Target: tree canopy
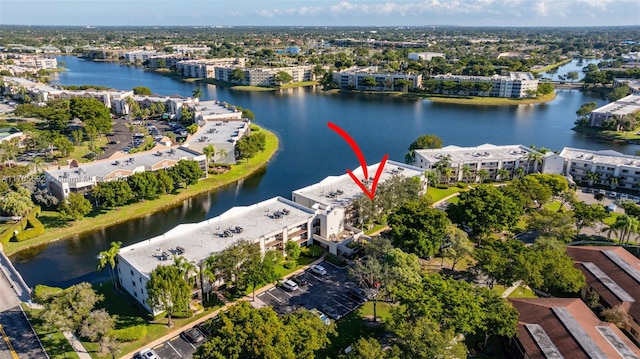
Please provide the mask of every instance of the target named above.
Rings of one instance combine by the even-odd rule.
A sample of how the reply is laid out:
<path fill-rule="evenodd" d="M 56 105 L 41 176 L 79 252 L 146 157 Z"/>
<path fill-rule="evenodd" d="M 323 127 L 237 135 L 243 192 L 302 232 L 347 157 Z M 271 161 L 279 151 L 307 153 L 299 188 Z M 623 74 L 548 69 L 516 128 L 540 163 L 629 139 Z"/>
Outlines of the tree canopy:
<path fill-rule="evenodd" d="M 391 237 L 394 245 L 409 253 L 413 253 L 422 258 L 428 258 L 433 256 L 440 248 L 443 242 L 447 229 L 451 223 L 444 212 L 431 207 L 425 201 L 415 201 L 405 203 L 389 216 L 388 223 L 391 228 Z"/>
<path fill-rule="evenodd" d="M 168 326 L 172 325 L 171 319 L 173 314 L 179 312 L 185 312 L 189 309 L 188 304 L 191 292 L 191 288 L 185 279 L 182 272 L 176 266 L 170 265 L 160 265 L 150 273 L 150 278 L 146 285 L 147 295 L 148 293 L 147 303 L 151 308 L 166 312 L 168 319 Z"/>

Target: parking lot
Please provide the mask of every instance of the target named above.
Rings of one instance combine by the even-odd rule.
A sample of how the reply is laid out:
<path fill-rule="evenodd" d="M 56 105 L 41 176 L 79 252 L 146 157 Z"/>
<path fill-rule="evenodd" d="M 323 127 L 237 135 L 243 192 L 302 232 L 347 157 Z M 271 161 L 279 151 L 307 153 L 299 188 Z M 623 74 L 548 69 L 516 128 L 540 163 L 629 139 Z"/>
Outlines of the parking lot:
<path fill-rule="evenodd" d="M 180 335 L 173 338 L 153 348 L 160 358 L 191 358 L 196 351 L 198 347 L 204 343 L 204 341 L 194 344 L 188 341 L 184 336 Z"/>
<path fill-rule="evenodd" d="M 360 306 L 360 302 L 347 295 L 347 288 L 357 286 L 353 283 L 348 281 L 346 269 L 339 269 L 325 262 L 321 263 L 328 273 L 324 276 L 316 274 L 308 270 L 298 276 L 308 282 L 306 285 L 302 285 L 297 289 L 288 291 L 280 286 L 274 287 L 258 295 L 253 303 L 253 307 L 271 306 L 280 314 L 288 313 L 300 308 L 312 309 L 316 308 L 326 314 L 334 320 L 343 317 Z"/>

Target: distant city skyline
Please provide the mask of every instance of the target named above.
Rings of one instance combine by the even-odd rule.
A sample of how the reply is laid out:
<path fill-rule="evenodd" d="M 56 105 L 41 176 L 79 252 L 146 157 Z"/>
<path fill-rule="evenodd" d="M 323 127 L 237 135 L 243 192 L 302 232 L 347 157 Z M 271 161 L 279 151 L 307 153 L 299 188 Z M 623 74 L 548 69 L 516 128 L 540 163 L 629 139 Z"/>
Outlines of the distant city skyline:
<path fill-rule="evenodd" d="M 13 25 L 136 26 L 346 26 L 413 26 L 444 25 L 475 26 L 615 26 L 640 25 L 640 0 L 402 0 L 238 0 L 234 1 L 196 0 L 171 1 L 163 0 L 0 0 L 0 25 Z"/>

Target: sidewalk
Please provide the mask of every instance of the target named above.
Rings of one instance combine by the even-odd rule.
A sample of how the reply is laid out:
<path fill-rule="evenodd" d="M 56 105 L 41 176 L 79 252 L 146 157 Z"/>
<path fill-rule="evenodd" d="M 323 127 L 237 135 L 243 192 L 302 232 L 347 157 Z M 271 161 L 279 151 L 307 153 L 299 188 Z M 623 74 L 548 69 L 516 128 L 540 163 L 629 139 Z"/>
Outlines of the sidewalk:
<path fill-rule="evenodd" d="M 64 331 L 63 334 L 79 357 L 81 359 L 91 359 L 91 357 L 83 345 L 79 340 L 74 334 L 70 332 Z"/>
<path fill-rule="evenodd" d="M 181 327 L 174 327 L 165 335 L 131 352 L 121 355 L 120 358 L 129 358 L 144 348 L 153 348 L 177 336 L 182 332 L 187 329 L 204 322 L 218 315 L 220 312 L 225 311 L 234 305 L 241 301 L 245 301 L 252 302 L 254 294 L 250 293 L 234 302 L 228 302 L 220 308 L 188 324 Z M 293 276 L 304 272 L 309 266 L 323 262 L 326 252 L 321 257 L 305 267 L 299 269 L 289 274 L 287 277 Z M 268 284 L 255 291 L 256 298 L 260 294 L 274 287 L 276 284 Z M 86 357 L 81 357 L 81 359 L 90 359 Z"/>

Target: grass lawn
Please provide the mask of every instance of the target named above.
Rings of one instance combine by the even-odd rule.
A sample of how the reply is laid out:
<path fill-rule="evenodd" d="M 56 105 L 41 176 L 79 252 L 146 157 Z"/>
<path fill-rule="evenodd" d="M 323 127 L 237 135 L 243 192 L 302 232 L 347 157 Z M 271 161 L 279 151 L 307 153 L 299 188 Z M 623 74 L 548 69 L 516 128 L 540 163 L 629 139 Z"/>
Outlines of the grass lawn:
<path fill-rule="evenodd" d="M 51 359 L 72 358 L 80 358 L 73 349 L 67 340 L 60 331 L 57 330 L 53 331 L 45 329 L 42 320 L 38 317 L 43 310 L 31 309 L 25 304 L 21 304 L 23 308 L 42 343 L 46 351 L 49 355 Z"/>
<path fill-rule="evenodd" d="M 445 189 L 432 186 L 428 188 L 427 195 L 431 196 L 431 201 L 434 203 L 439 201 L 445 198 L 450 195 L 460 192 L 464 190 L 456 186 L 452 186 Z"/>
<path fill-rule="evenodd" d="M 180 189 L 178 194 L 166 195 L 154 200 L 148 200 L 109 210 L 98 209 L 93 211 L 83 220 L 72 222 L 68 222 L 61 218 L 57 212 L 49 212 L 45 211 L 42 215 L 46 230 L 44 234 L 24 242 L 9 242 L 4 248 L 4 252 L 9 256 L 21 250 L 55 240 L 70 237 L 77 234 L 94 230 L 105 227 L 134 218 L 142 217 L 168 207 L 179 204 L 186 199 L 231 183 L 248 176 L 263 167 L 276 152 L 278 147 L 278 140 L 274 133 L 262 129 L 266 136 L 266 144 L 265 151 L 258 153 L 255 157 L 232 166 L 231 170 L 223 174 L 211 175 L 186 189 Z"/>
<path fill-rule="evenodd" d="M 537 298 L 537 295 L 530 289 L 526 287 L 518 287 L 507 297 L 512 298 Z"/>
<path fill-rule="evenodd" d="M 391 305 L 383 302 L 378 302 L 377 307 L 378 323 L 376 324 L 371 321 L 373 313 L 373 302 L 367 302 L 362 307 L 336 322 L 336 330 L 339 336 L 331 338 L 331 344 L 325 348 L 316 352 L 316 358 L 320 359 L 331 358 L 337 358 L 339 354 L 344 352 L 347 347 L 356 342 L 359 338 L 380 337 L 384 332 L 384 327 L 382 324 L 390 315 Z"/>
<path fill-rule="evenodd" d="M 450 198 L 447 200 L 447 202 L 452 204 L 456 204 L 458 203 L 460 199 L 459 196 L 455 196 Z"/>
<path fill-rule="evenodd" d="M 640 135 L 637 134 L 637 131 L 617 131 L 603 130 L 599 128 L 590 127 L 586 126 L 577 126 L 572 129 L 577 132 L 588 134 L 594 137 L 619 142 L 636 141 L 640 141 Z"/>
<path fill-rule="evenodd" d="M 534 98 L 517 99 L 490 97 L 458 97 L 442 96 L 444 97 L 429 95 L 424 98 L 428 100 L 439 103 L 449 103 L 467 105 L 479 105 L 496 106 L 511 105 L 534 104 L 549 102 L 555 98 L 555 92 L 547 95 Z"/>
<path fill-rule="evenodd" d="M 609 216 L 603 220 L 603 223 L 607 225 L 608 226 L 610 226 L 614 224 L 617 218 L 618 217 L 624 215 L 621 213 L 615 212 L 611 212 Z"/>
<path fill-rule="evenodd" d="M 560 201 L 554 201 L 544 205 L 543 207 L 551 211 L 557 212 L 560 209 L 561 203 Z"/>
<path fill-rule="evenodd" d="M 491 290 L 500 295 L 506 290 L 506 287 L 502 285 L 496 284 L 495 284 Z"/>
<path fill-rule="evenodd" d="M 274 91 L 277 89 L 275 88 L 256 86 L 247 86 L 241 85 L 239 86 L 232 86 L 231 89 L 241 91 L 259 91 L 257 92 L 266 91 Z"/>
<path fill-rule="evenodd" d="M 66 159 L 75 159 L 79 162 L 84 163 L 91 161 L 83 156 L 93 151 L 89 149 L 89 141 L 83 141 L 80 145 L 76 146 L 74 144 L 73 151 L 65 158 L 59 159 L 59 163 L 65 164 Z M 106 146 L 107 142 L 108 142 L 106 136 L 100 136 L 100 138 L 96 139 L 94 143 L 94 148 L 97 149 Z"/>
<path fill-rule="evenodd" d="M 379 231 L 388 226 L 385 224 L 379 224 L 366 231 L 365 232 L 366 235 L 370 235 Z"/>
<path fill-rule="evenodd" d="M 568 63 L 572 61 L 572 60 L 573 59 L 569 58 L 553 64 L 548 65 L 538 69 L 532 70 L 530 71 L 533 72 L 540 73 L 547 72 L 552 69 L 557 68 Z"/>

